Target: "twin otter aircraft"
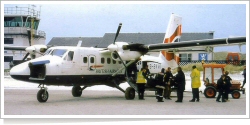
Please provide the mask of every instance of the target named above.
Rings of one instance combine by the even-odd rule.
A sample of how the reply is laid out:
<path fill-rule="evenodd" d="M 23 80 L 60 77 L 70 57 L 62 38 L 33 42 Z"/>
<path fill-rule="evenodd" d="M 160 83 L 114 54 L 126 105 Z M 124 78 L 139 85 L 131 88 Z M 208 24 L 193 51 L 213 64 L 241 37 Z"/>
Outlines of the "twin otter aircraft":
<path fill-rule="evenodd" d="M 17 80 L 25 81 L 39 84 L 40 89 L 37 94 L 37 100 L 40 102 L 46 102 L 49 96 L 46 85 L 52 85 L 73 86 L 72 91 L 72 95 L 75 97 L 81 97 L 83 89 L 96 85 L 105 85 L 116 88 L 125 93 L 126 99 L 134 99 L 137 88 L 135 83 L 130 78 L 127 73 L 128 67 L 137 63 L 138 62 L 155 62 L 160 64 L 159 69 L 169 67 L 178 67 L 175 57 L 176 57 L 176 53 L 179 49 L 190 50 L 190 48 L 201 47 L 209 48 L 215 46 L 236 45 L 246 44 L 246 37 L 227 38 L 219 39 L 213 39 L 179 42 L 178 41 L 181 35 L 181 26 L 182 18 L 172 13 L 168 26 L 164 40 L 162 44 L 153 44 L 147 45 L 143 44 L 129 44 L 125 42 L 115 42 L 120 32 L 121 24 L 119 26 L 113 43 L 106 48 L 97 48 L 81 47 L 81 40 L 76 47 L 60 46 L 48 48 L 43 56 L 36 58 L 13 67 L 10 71 L 11 77 Z M 26 51 L 33 53 L 40 50 L 42 46 L 34 45 L 27 48 Z M 118 86 L 119 84 L 126 82 L 131 86 L 124 90 Z M 159 56 L 144 55 L 152 51 L 159 51 Z"/>

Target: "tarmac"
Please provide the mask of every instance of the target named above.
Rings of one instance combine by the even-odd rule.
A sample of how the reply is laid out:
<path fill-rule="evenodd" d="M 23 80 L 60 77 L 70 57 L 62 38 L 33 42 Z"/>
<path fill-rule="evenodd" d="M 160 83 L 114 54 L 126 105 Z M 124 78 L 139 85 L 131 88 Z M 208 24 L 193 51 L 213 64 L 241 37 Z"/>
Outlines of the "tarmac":
<path fill-rule="evenodd" d="M 164 100 L 164 102 L 157 102 L 153 91 L 145 91 L 145 100 L 138 100 L 137 92 L 134 100 L 126 100 L 124 95 L 121 91 L 111 90 L 107 91 L 93 90 L 84 90 L 81 97 L 73 97 L 70 90 L 48 90 L 49 94 L 49 98 L 47 102 L 43 103 L 37 102 L 36 95 L 39 89 L 4 89 L 4 105 L 3 118 L 173 118 L 171 119 L 180 118 L 245 118 L 249 118 L 249 108 L 247 104 L 246 95 L 241 93 L 241 97 L 238 99 L 233 99 L 229 94 L 229 102 L 221 103 L 223 102 L 216 102 L 214 98 L 207 98 L 200 92 L 200 102 L 188 102 L 192 97 L 192 92 L 184 92 L 184 98 L 182 103 L 176 103 L 176 92 L 172 92 L 171 96 L 172 100 Z"/>

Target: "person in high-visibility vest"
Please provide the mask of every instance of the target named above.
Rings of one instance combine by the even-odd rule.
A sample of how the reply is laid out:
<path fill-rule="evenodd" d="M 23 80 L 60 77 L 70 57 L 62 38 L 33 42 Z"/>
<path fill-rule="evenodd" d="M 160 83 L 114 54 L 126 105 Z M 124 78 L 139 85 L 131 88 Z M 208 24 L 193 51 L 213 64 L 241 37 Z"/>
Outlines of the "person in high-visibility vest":
<path fill-rule="evenodd" d="M 146 72 L 146 69 L 142 68 L 141 71 L 140 70 L 137 74 L 137 80 L 136 81 L 138 89 L 138 94 L 139 100 L 144 100 L 144 94 L 145 88 L 146 80 L 143 75 L 143 72 Z"/>

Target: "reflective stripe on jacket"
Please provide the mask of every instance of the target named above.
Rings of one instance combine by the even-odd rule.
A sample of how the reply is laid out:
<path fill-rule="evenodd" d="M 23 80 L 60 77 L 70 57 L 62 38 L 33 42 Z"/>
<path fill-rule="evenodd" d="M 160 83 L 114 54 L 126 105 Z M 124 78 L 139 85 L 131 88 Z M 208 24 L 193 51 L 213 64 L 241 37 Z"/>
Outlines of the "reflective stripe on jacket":
<path fill-rule="evenodd" d="M 146 83 L 146 80 L 142 74 L 142 71 L 138 71 L 140 72 L 137 72 L 137 79 L 136 83 Z"/>

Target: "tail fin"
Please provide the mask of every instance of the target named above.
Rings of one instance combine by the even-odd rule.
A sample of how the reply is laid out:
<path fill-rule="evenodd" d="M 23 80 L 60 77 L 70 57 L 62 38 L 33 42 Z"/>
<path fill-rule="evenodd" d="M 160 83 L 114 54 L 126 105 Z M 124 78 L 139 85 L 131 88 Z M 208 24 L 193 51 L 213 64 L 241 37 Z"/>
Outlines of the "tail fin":
<path fill-rule="evenodd" d="M 167 44 L 168 43 L 178 42 L 181 36 L 181 34 L 182 19 L 181 17 L 175 14 L 171 14 L 170 20 L 169 21 L 167 30 L 164 38 L 163 43 Z M 173 53 L 169 53 L 165 51 L 161 51 L 161 56 L 164 56 L 168 63 L 172 62 L 173 63 L 177 63 L 175 64 L 169 64 L 171 65 L 175 65 L 179 63 L 179 57 Z"/>
<path fill-rule="evenodd" d="M 182 31 L 181 33 L 182 20 L 183 19 L 179 16 L 175 14 L 171 14 L 170 21 L 169 21 L 167 30 L 164 38 L 163 43 L 169 43 L 176 42 L 180 39 Z"/>

